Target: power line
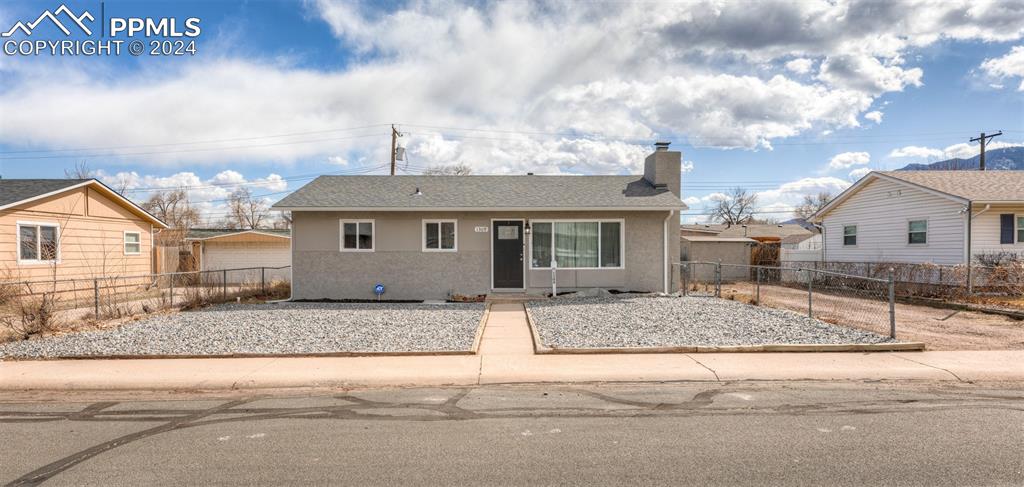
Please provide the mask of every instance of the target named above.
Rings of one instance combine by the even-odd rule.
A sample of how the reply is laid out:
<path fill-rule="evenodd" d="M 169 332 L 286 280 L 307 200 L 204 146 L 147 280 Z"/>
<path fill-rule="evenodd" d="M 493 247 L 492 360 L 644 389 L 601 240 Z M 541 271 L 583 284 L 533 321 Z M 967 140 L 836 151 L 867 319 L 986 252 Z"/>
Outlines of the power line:
<path fill-rule="evenodd" d="M 122 157 L 144 155 L 151 155 L 181 153 L 186 153 L 248 149 L 302 144 L 343 140 L 371 137 L 381 137 L 385 134 L 362 134 L 350 136 L 285 142 L 264 144 L 223 147 L 201 148 L 156 151 L 125 153 L 87 154 L 78 154 L 35 156 L 26 156 L 0 157 L 0 160 L 29 160 L 71 158 L 106 157 Z"/>
<path fill-rule="evenodd" d="M 192 145 L 231 142 L 257 140 L 262 139 L 287 137 L 357 130 L 382 126 L 386 126 L 388 124 L 374 124 L 363 126 L 315 131 L 299 132 L 224 139 L 183 142 L 174 142 L 155 144 L 120 146 L 96 147 L 82 148 L 48 149 L 10 151 L 0 151 L 0 155 L 12 154 L 63 152 L 96 151 L 101 151 L 146 148 L 162 147 L 180 145 Z"/>

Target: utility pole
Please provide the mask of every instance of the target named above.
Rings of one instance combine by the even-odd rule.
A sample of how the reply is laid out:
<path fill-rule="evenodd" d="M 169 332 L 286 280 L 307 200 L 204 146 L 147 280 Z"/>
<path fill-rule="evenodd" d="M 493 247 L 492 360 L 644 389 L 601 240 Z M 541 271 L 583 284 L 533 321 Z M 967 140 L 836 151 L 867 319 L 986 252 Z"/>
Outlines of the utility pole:
<path fill-rule="evenodd" d="M 398 131 L 392 123 L 391 155 L 390 166 L 390 175 L 394 176 L 396 173 L 396 165 L 397 143 L 397 138 L 403 135 Z"/>
<path fill-rule="evenodd" d="M 990 139 L 997 136 L 1002 135 L 1001 129 L 998 133 L 986 135 L 983 131 L 978 138 L 971 138 L 970 140 L 971 142 L 978 141 L 980 142 L 980 146 L 979 171 L 985 171 L 985 147 L 987 139 Z"/>

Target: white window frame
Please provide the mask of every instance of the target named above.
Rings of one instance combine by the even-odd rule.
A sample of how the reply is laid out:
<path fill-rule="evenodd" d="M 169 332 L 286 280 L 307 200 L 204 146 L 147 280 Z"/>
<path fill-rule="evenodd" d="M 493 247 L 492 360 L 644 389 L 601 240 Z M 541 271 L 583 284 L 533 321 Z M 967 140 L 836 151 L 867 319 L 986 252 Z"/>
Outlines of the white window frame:
<path fill-rule="evenodd" d="M 859 225 L 855 224 L 843 224 L 841 227 L 842 230 L 841 235 L 841 242 L 843 247 L 857 247 L 859 244 Z M 846 238 L 847 236 L 845 231 L 847 227 L 853 227 L 854 231 L 853 235 L 855 238 L 856 243 L 852 244 L 846 244 Z"/>
<path fill-rule="evenodd" d="M 142 244 L 141 231 L 131 231 L 125 230 L 123 233 L 123 252 L 125 256 L 136 256 L 142 254 Z M 127 234 L 134 234 L 138 236 L 138 242 L 137 242 L 139 249 L 137 252 L 128 252 L 127 247 L 130 242 L 127 241 Z"/>
<path fill-rule="evenodd" d="M 458 223 L 457 219 L 423 219 L 421 225 L 421 246 L 422 252 L 458 252 Z M 441 248 L 441 241 L 440 227 L 442 223 L 454 223 L 454 239 L 453 248 L 449 249 Z M 438 244 L 439 248 L 435 249 L 427 248 L 426 244 L 427 234 L 427 223 L 438 223 Z"/>
<path fill-rule="evenodd" d="M 533 219 L 529 220 L 531 231 L 528 247 L 529 270 L 551 270 L 550 264 L 542 266 L 534 266 L 532 254 L 533 246 L 533 239 L 534 235 L 532 229 L 536 223 L 552 223 L 552 247 L 551 252 L 553 257 L 555 255 L 554 242 L 554 223 L 619 223 L 620 227 L 620 247 L 619 266 L 615 267 L 600 267 L 601 251 L 601 237 L 600 224 L 598 230 L 598 247 L 597 251 L 598 261 L 598 267 L 568 267 L 558 266 L 558 270 L 621 270 L 625 269 L 625 261 L 626 249 L 625 242 L 626 230 L 625 219 Z"/>
<path fill-rule="evenodd" d="M 376 233 L 376 225 L 374 219 L 339 219 L 339 250 L 342 252 L 374 252 L 377 240 Z M 353 223 L 357 224 L 357 236 L 356 243 L 358 248 L 359 243 L 358 234 L 358 223 L 371 223 L 371 247 L 367 249 L 361 248 L 350 249 L 344 247 L 344 225 L 347 223 Z"/>
<path fill-rule="evenodd" d="M 905 242 L 907 246 L 918 247 L 927 246 L 929 242 L 929 220 L 926 218 L 916 218 L 914 219 L 908 219 L 906 227 L 906 240 Z M 923 220 L 925 223 L 925 243 L 910 243 L 910 235 L 911 234 L 910 227 L 911 222 L 918 222 Z M 920 232 L 912 232 L 915 233 L 922 233 Z"/>
<path fill-rule="evenodd" d="M 1020 219 L 1024 218 L 1024 214 L 1014 214 L 1014 240 L 1016 244 L 1024 243 L 1024 240 L 1020 239 L 1020 231 L 1024 229 L 1020 225 Z"/>
<path fill-rule="evenodd" d="M 17 221 L 15 226 L 16 232 L 16 249 L 17 263 L 20 265 L 48 265 L 61 263 L 61 229 L 59 224 L 55 222 L 33 221 Z M 39 234 L 38 227 L 55 227 L 56 253 L 55 259 L 51 260 L 38 259 L 22 259 L 21 254 L 21 233 L 20 229 L 24 226 L 29 227 L 37 227 L 37 256 L 41 256 L 41 239 Z"/>

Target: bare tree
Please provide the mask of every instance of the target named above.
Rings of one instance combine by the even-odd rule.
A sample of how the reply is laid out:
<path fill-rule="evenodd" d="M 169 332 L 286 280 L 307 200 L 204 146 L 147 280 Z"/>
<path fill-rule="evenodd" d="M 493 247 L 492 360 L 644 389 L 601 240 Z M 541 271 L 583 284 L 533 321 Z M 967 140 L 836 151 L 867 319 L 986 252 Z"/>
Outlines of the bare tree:
<path fill-rule="evenodd" d="M 78 161 L 73 168 L 64 170 L 65 178 L 70 179 L 90 179 L 95 177 L 95 172 L 91 169 L 86 161 Z"/>
<path fill-rule="evenodd" d="M 269 227 L 275 229 L 290 229 L 292 223 L 290 214 L 286 212 L 279 212 L 278 214 L 270 218 L 270 222 Z"/>
<path fill-rule="evenodd" d="M 199 212 L 194 208 L 189 200 L 187 191 L 183 189 L 177 189 L 172 191 L 155 193 L 147 200 L 141 204 L 144 209 L 170 226 L 171 231 L 161 231 L 162 241 L 182 241 L 189 229 L 197 225 L 200 220 Z"/>
<path fill-rule="evenodd" d="M 711 210 L 709 217 L 711 221 L 724 223 L 729 226 L 746 223 L 753 219 L 756 211 L 757 195 L 749 192 L 745 188 L 736 187 L 730 193 L 718 199 L 716 204 Z"/>
<path fill-rule="evenodd" d="M 243 229 L 253 229 L 262 228 L 267 222 L 269 214 L 269 209 L 266 203 L 262 200 L 255 198 L 250 190 L 245 187 L 240 187 L 231 194 L 228 201 L 229 207 L 229 215 L 226 223 L 228 227 Z"/>
<path fill-rule="evenodd" d="M 795 208 L 794 212 L 794 216 L 798 218 L 807 219 L 826 205 L 832 200 L 833 196 L 830 192 L 820 192 L 815 195 L 804 195 L 802 203 Z"/>
<path fill-rule="evenodd" d="M 424 175 L 448 175 L 463 176 L 472 174 L 472 170 L 469 165 L 462 163 L 456 163 L 458 164 L 444 165 L 433 165 L 426 168 L 423 172 Z"/>

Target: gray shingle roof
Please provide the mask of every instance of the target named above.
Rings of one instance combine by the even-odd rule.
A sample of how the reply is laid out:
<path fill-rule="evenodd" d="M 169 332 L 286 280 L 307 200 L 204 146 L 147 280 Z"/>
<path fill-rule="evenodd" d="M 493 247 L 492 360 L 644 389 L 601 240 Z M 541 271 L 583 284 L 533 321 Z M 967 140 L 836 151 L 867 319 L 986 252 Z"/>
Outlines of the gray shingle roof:
<path fill-rule="evenodd" d="M 4 206 L 69 187 L 89 181 L 85 179 L 0 179 L 0 206 Z"/>
<path fill-rule="evenodd" d="M 997 171 L 957 170 L 930 170 L 926 171 L 885 171 L 880 174 L 972 201 L 1024 201 L 1024 171 L 1015 171 L 1001 170 Z"/>
<path fill-rule="evenodd" d="M 655 188 L 640 176 L 610 176 L 474 175 L 470 176 L 321 176 L 276 203 L 274 208 L 394 208 L 409 209 L 454 208 L 476 209 L 483 208 L 584 208 L 605 209 L 628 208 L 675 209 L 686 208 L 680 199 L 667 190 Z M 417 189 L 423 194 L 415 196 Z"/>
<path fill-rule="evenodd" d="M 188 231 L 186 239 L 203 239 L 223 236 L 245 232 L 254 231 L 247 229 L 199 228 L 193 228 Z M 286 237 L 290 237 L 291 231 L 288 229 L 257 229 L 256 232 L 273 235 L 277 235 Z"/>

